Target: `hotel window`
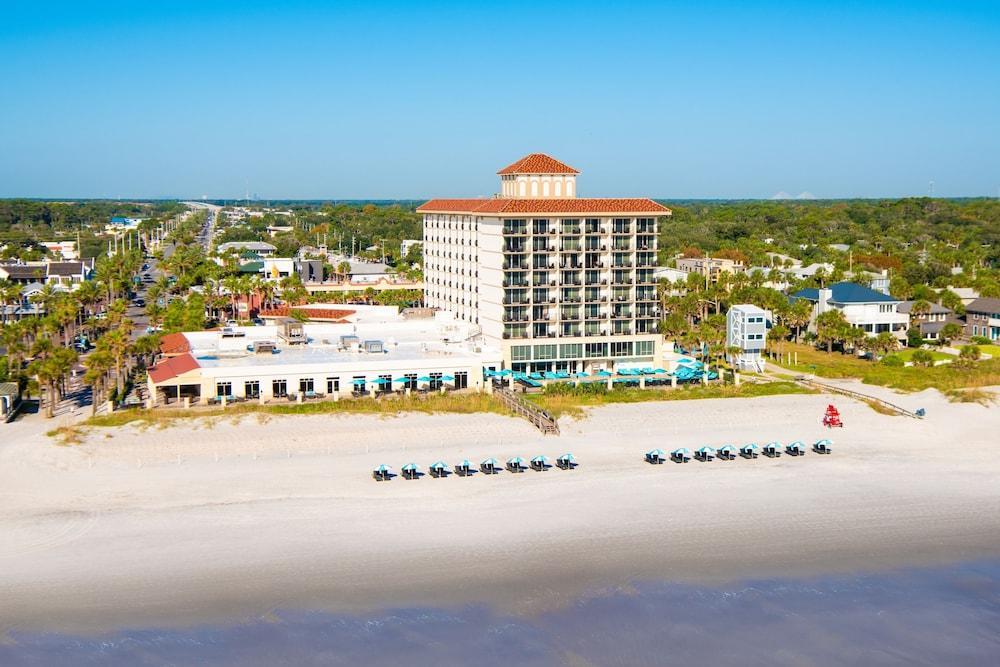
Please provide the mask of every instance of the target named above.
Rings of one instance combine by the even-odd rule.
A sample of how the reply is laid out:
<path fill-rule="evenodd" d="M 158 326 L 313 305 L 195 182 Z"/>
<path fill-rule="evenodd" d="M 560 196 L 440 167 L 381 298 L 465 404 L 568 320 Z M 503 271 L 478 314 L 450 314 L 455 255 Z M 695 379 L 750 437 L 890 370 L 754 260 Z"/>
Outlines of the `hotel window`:
<path fill-rule="evenodd" d="M 352 379 L 352 384 L 354 392 L 357 393 L 364 394 L 366 390 L 366 380 L 365 376 L 354 376 Z"/>
<path fill-rule="evenodd" d="M 587 343 L 585 347 L 586 355 L 589 358 L 606 357 L 608 348 L 606 343 Z"/>
<path fill-rule="evenodd" d="M 652 356 L 654 352 L 654 341 L 635 341 L 635 352 L 636 356 Z"/>
<path fill-rule="evenodd" d="M 339 393 L 340 389 L 339 377 L 334 377 L 332 378 L 326 378 L 327 393 L 332 394 Z"/>
<path fill-rule="evenodd" d="M 560 357 L 565 359 L 572 358 L 583 358 L 583 348 L 582 344 L 562 344 L 560 347 Z"/>
<path fill-rule="evenodd" d="M 299 392 L 301 393 L 314 392 L 314 380 L 311 378 L 303 378 L 299 380 Z"/>
<path fill-rule="evenodd" d="M 223 396 L 232 397 L 232 383 L 227 381 L 228 382 L 218 382 L 216 386 L 216 396 Z"/>
<path fill-rule="evenodd" d="M 407 381 L 404 385 L 404 389 L 417 390 L 418 386 L 417 379 L 418 375 L 414 373 L 410 373 L 403 376 Z"/>
<path fill-rule="evenodd" d="M 287 380 L 272 380 L 272 392 L 273 396 L 278 398 L 287 396 Z"/>
<path fill-rule="evenodd" d="M 436 372 L 429 374 L 430 380 L 429 386 L 430 390 L 437 390 L 441 388 L 444 382 L 441 379 L 444 373 Z"/>
<path fill-rule="evenodd" d="M 249 399 L 254 399 L 259 398 L 260 394 L 260 385 L 259 381 L 245 381 L 244 393 L 245 397 Z"/>
<path fill-rule="evenodd" d="M 454 375 L 455 379 L 455 383 L 454 385 L 456 389 L 464 389 L 468 387 L 468 372 L 455 372 Z"/>
<path fill-rule="evenodd" d="M 611 357 L 617 357 L 632 356 L 633 352 L 633 346 L 632 342 L 615 342 L 611 344 Z"/>
<path fill-rule="evenodd" d="M 531 346 L 511 346 L 511 357 L 512 361 L 531 361 Z"/>
<path fill-rule="evenodd" d="M 555 359 L 557 356 L 557 346 L 553 344 L 549 345 L 536 345 L 534 349 L 534 356 L 535 360 L 542 360 Z"/>

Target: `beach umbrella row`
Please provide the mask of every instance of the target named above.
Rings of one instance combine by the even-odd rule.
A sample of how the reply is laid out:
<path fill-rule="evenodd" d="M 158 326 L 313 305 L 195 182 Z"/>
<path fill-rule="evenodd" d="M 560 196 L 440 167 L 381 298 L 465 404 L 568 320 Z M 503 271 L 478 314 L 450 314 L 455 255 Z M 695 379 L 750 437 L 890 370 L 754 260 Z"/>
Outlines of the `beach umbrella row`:
<path fill-rule="evenodd" d="M 518 456 L 508 458 L 504 467 L 511 472 L 522 472 L 528 468 L 538 471 L 546 471 L 549 467 L 549 457 L 539 454 L 528 461 Z M 479 467 L 480 472 L 487 474 L 497 474 L 502 468 L 500 462 L 496 458 L 489 457 L 480 462 Z M 427 466 L 431 476 L 436 478 L 445 477 L 449 474 L 448 465 L 443 461 L 439 460 Z M 388 481 L 393 477 L 392 468 L 381 463 L 373 469 L 372 476 L 377 481 Z M 419 479 L 421 473 L 418 464 L 410 462 L 402 466 L 400 470 L 404 479 Z M 562 469 L 573 469 L 577 464 L 575 456 L 567 452 L 556 458 L 556 466 Z M 474 473 L 473 465 L 467 458 L 454 465 L 452 471 L 459 476 L 468 476 Z"/>
<path fill-rule="evenodd" d="M 749 459 L 757 458 L 762 451 L 766 457 L 775 458 L 780 457 L 783 452 L 793 456 L 804 456 L 808 447 L 800 440 L 789 443 L 783 447 L 778 441 L 769 442 L 761 447 L 753 443 L 744 445 L 738 448 L 734 445 L 725 445 L 716 449 L 710 446 L 703 446 L 694 451 L 693 458 L 706 462 L 716 458 L 723 460 L 735 460 L 737 453 L 741 457 Z M 669 460 L 680 463 L 688 462 L 692 457 L 691 451 L 686 448 L 677 448 L 669 453 Z M 668 457 L 662 449 L 656 448 L 646 452 L 644 457 L 646 462 L 654 464 L 663 463 Z M 822 439 L 813 444 L 812 449 L 815 453 L 826 454 L 831 454 L 833 442 L 828 439 Z"/>

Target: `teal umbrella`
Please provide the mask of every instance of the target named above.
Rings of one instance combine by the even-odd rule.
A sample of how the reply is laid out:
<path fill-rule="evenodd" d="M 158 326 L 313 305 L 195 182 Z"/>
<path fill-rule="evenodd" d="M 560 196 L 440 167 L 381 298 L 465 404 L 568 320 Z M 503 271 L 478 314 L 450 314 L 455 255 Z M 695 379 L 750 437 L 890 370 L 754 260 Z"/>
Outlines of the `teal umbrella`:
<path fill-rule="evenodd" d="M 612 373 L 606 370 L 602 369 L 596 372 L 595 375 L 602 377 L 609 377 L 613 374 Z"/>
<path fill-rule="evenodd" d="M 508 459 L 507 464 L 517 466 L 519 467 L 524 465 L 524 460 L 520 457 L 513 457 L 510 459 Z"/>
<path fill-rule="evenodd" d="M 447 466 L 445 462 L 441 461 L 436 461 L 429 466 L 430 469 L 445 469 Z"/>
<path fill-rule="evenodd" d="M 498 464 L 498 461 L 493 458 L 489 458 L 481 462 L 481 465 L 490 466 L 494 466 L 495 468 Z"/>
<path fill-rule="evenodd" d="M 757 450 L 760 448 L 755 444 L 747 444 L 742 447 L 741 446 L 741 451 L 748 452 L 752 452 Z"/>
<path fill-rule="evenodd" d="M 384 465 L 380 465 L 374 469 L 374 471 L 383 474 L 388 474 L 391 472 L 391 468 L 383 464 Z"/>
<path fill-rule="evenodd" d="M 375 379 L 372 382 L 373 384 L 382 385 L 390 384 L 391 380 L 387 379 L 387 378 L 380 377 Z"/>
<path fill-rule="evenodd" d="M 558 461 L 572 462 L 576 460 L 573 454 L 568 452 L 558 457 Z"/>
<path fill-rule="evenodd" d="M 832 446 L 832 441 L 828 439 L 822 439 L 814 443 L 818 446 L 821 446 L 820 445 L 829 447 Z"/>
<path fill-rule="evenodd" d="M 449 375 L 443 375 L 440 379 L 441 381 L 446 382 L 454 382 L 455 378 L 453 376 Z"/>
<path fill-rule="evenodd" d="M 406 383 L 410 381 L 410 378 L 404 377 L 398 377 L 393 380 L 394 383 Z"/>
<path fill-rule="evenodd" d="M 496 373 L 497 376 L 502 377 L 508 377 L 512 375 L 512 371 L 509 369 L 504 369 Z"/>
<path fill-rule="evenodd" d="M 686 457 L 690 455 L 690 451 L 686 448 L 679 448 L 672 451 L 672 456 L 681 456 Z"/>
<path fill-rule="evenodd" d="M 417 377 L 417 382 L 422 383 L 429 383 L 432 381 L 430 377 L 426 376 L 422 376 L 418 378 Z"/>
<path fill-rule="evenodd" d="M 713 447 L 703 446 L 696 451 L 701 454 L 714 455 L 716 450 Z"/>
<path fill-rule="evenodd" d="M 409 463 L 407 464 L 402 466 L 401 470 L 406 471 L 411 471 L 415 472 L 418 470 L 418 466 L 414 463 Z"/>
<path fill-rule="evenodd" d="M 467 460 L 462 460 L 456 467 L 464 468 L 468 468 L 472 466 L 471 462 L 470 461 L 466 459 Z"/>
<path fill-rule="evenodd" d="M 661 457 L 664 455 L 664 451 L 661 449 L 657 448 L 647 452 L 647 456 L 654 457 L 652 456 Z"/>
<path fill-rule="evenodd" d="M 366 384 L 366 380 L 363 378 L 357 378 L 352 381 L 352 383 L 356 386 L 360 386 Z"/>
<path fill-rule="evenodd" d="M 539 463 L 544 464 L 548 462 L 548 457 L 544 455 L 540 455 L 531 459 L 532 464 L 533 463 Z"/>

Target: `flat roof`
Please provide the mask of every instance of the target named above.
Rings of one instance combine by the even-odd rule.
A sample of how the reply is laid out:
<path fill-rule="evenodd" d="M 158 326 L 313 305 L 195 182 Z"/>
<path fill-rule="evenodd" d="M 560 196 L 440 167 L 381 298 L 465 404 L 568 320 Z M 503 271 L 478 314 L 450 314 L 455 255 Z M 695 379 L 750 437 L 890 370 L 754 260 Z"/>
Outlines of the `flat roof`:
<path fill-rule="evenodd" d="M 255 368 L 267 368 L 266 374 L 286 371 L 290 373 L 318 372 L 322 370 L 366 372 L 410 371 L 420 369 L 484 363 L 499 363 L 502 357 L 501 350 L 470 341 L 478 329 L 471 324 L 458 321 L 443 313 L 432 319 L 404 319 L 397 314 L 387 317 L 376 311 L 367 316 L 361 315 L 356 322 L 336 323 L 305 323 L 303 327 L 308 343 L 293 345 L 284 343 L 279 336 L 279 326 L 232 327 L 245 335 L 236 337 L 224 336 L 218 331 L 185 332 L 185 336 L 191 349 L 190 354 L 206 375 L 253 374 Z M 355 336 L 362 341 L 379 340 L 383 342 L 384 352 L 372 353 L 340 348 L 341 336 Z M 278 353 L 260 354 L 246 349 L 261 341 L 275 342 Z"/>

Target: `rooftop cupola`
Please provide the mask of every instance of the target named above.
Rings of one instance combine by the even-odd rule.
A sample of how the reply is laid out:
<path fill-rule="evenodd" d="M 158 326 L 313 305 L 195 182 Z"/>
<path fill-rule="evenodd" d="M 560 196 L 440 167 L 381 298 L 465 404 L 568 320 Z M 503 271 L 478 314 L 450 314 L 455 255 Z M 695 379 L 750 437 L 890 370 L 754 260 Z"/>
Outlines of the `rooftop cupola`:
<path fill-rule="evenodd" d="M 501 196 L 505 198 L 546 199 L 576 198 L 576 177 L 580 172 L 572 167 L 543 153 L 532 153 L 505 167 L 497 172 L 501 179 Z"/>

